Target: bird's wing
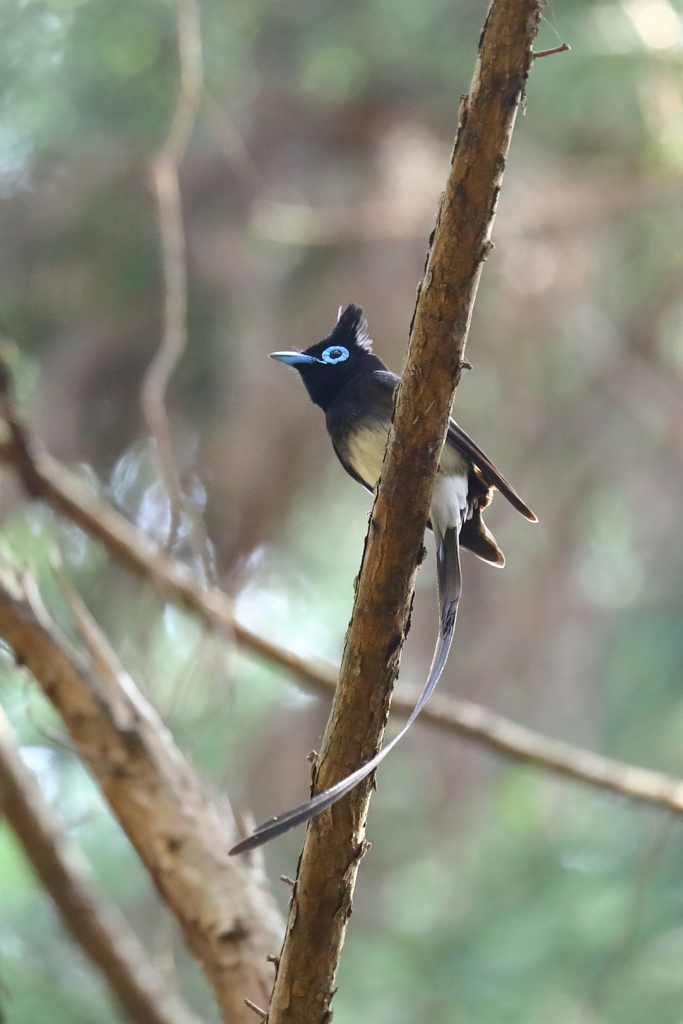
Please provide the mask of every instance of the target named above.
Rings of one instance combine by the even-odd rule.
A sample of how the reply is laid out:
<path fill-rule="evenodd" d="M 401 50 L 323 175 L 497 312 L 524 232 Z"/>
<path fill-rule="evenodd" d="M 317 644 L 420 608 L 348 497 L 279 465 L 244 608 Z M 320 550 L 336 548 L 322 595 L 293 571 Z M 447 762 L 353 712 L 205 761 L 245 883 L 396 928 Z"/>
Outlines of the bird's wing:
<path fill-rule="evenodd" d="M 374 771 L 381 762 L 406 733 L 424 707 L 437 684 L 446 662 L 453 638 L 461 590 L 461 576 L 459 552 L 459 529 L 449 528 L 441 535 L 437 533 L 437 569 L 440 605 L 440 626 L 439 635 L 427 680 L 413 711 L 402 729 L 375 757 L 335 785 L 295 808 L 278 816 L 259 826 L 251 836 L 237 844 L 229 852 L 231 856 L 251 850 L 306 822 L 334 804 Z"/>
<path fill-rule="evenodd" d="M 459 425 L 451 418 L 448 430 L 446 443 L 451 445 L 465 458 L 476 466 L 481 472 L 483 477 L 488 484 L 496 487 L 517 510 L 531 522 L 537 522 L 537 517 L 520 498 L 514 489 L 502 476 L 488 457 Z"/>
<path fill-rule="evenodd" d="M 533 522 L 537 522 L 537 517 L 522 500 L 511 485 L 507 482 L 487 456 L 464 430 L 451 417 L 448 429 L 446 443 L 451 445 L 467 460 L 477 466 L 485 480 L 488 484 L 496 487 L 506 498 L 524 517 Z M 387 370 L 385 371 L 375 371 L 372 376 L 375 382 L 384 389 L 394 391 L 401 379 L 395 374 Z"/>

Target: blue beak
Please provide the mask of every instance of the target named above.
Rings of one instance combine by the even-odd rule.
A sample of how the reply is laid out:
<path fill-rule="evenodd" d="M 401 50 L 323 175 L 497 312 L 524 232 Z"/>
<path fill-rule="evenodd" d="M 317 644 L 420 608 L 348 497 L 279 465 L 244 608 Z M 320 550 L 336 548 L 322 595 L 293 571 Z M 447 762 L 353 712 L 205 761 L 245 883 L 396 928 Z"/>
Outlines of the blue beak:
<path fill-rule="evenodd" d="M 282 351 L 278 352 L 269 353 L 269 357 L 288 365 L 295 366 L 305 364 L 319 363 L 319 360 L 314 357 L 301 352 L 287 351 Z"/>

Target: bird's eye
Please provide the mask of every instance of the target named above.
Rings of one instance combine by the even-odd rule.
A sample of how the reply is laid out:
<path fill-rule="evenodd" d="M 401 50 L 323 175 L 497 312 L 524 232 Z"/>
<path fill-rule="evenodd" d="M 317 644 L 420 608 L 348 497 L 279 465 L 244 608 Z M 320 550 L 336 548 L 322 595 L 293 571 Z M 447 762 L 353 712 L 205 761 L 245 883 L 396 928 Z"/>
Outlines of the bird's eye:
<path fill-rule="evenodd" d="M 331 364 L 335 364 L 345 360 L 348 358 L 349 354 L 348 350 L 342 346 L 333 346 L 326 349 L 322 354 L 322 361 Z"/>

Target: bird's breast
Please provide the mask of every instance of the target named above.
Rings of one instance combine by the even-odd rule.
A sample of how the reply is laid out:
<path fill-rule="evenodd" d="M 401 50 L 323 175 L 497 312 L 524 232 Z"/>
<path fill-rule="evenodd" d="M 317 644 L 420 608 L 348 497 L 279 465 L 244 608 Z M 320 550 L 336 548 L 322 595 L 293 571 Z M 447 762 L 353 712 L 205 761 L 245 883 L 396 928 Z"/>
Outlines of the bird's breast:
<path fill-rule="evenodd" d="M 444 531 L 448 528 L 459 527 L 468 512 L 468 463 L 452 446 L 446 445 L 443 451 L 438 473 L 435 481 L 430 512 L 431 519 Z M 388 425 L 377 422 L 359 426 L 348 435 L 346 450 L 346 457 L 353 470 L 370 488 L 374 489 L 380 477 L 388 434 Z"/>
<path fill-rule="evenodd" d="M 350 433 L 347 442 L 347 458 L 354 471 L 370 488 L 374 489 L 380 477 L 389 428 L 380 422 L 376 422 L 358 427 Z"/>

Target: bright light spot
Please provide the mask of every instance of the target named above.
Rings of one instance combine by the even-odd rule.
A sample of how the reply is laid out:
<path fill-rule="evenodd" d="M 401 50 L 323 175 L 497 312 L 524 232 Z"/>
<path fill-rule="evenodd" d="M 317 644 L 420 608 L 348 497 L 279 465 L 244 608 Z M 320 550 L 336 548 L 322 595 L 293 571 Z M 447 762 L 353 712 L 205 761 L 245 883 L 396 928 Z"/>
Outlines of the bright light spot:
<path fill-rule="evenodd" d="M 303 657 L 312 658 L 320 657 L 330 660 L 340 659 L 339 636 L 309 614 L 302 614 L 300 606 L 287 593 L 266 588 L 253 582 L 246 585 L 235 599 L 235 615 L 238 621 L 257 632 L 268 633 L 275 640 L 286 644 L 288 648 Z"/>
<path fill-rule="evenodd" d="M 125 452 L 118 461 L 111 475 L 111 488 L 115 501 L 118 505 L 128 509 L 128 504 L 143 462 L 144 452 L 140 446 L 135 446 Z"/>
<path fill-rule="evenodd" d="M 164 488 L 160 482 L 155 482 L 145 490 L 139 509 L 137 517 L 137 524 L 142 531 L 159 543 L 165 543 L 168 539 L 171 523 L 171 511 L 169 499 Z"/>
<path fill-rule="evenodd" d="M 622 6 L 617 4 L 599 3 L 590 9 L 587 13 L 586 23 L 587 35 L 584 45 L 594 53 L 603 54 L 623 54 L 630 53 L 639 48 L 640 40 L 632 21 L 626 14 Z"/>
<path fill-rule="evenodd" d="M 58 790 L 58 776 L 55 770 L 54 761 L 54 753 L 50 748 L 39 746 L 21 746 L 20 751 L 21 757 L 25 764 L 36 776 L 43 794 L 49 801 L 54 800 Z"/>
<path fill-rule="evenodd" d="M 61 545 L 63 554 L 67 562 L 72 565 L 78 566 L 83 565 L 89 552 L 89 539 L 87 534 L 76 525 L 65 520 L 59 523 L 59 528 Z"/>
<path fill-rule="evenodd" d="M 0 197 L 4 198 L 10 196 L 20 189 L 28 187 L 28 174 L 29 160 L 31 153 L 31 144 L 27 136 L 0 122 Z"/>
<path fill-rule="evenodd" d="M 631 19 L 644 44 L 651 49 L 661 50 L 673 47 L 679 40 L 681 33 L 681 24 L 678 14 L 667 0 L 628 0 L 624 4 L 624 9 Z"/>

